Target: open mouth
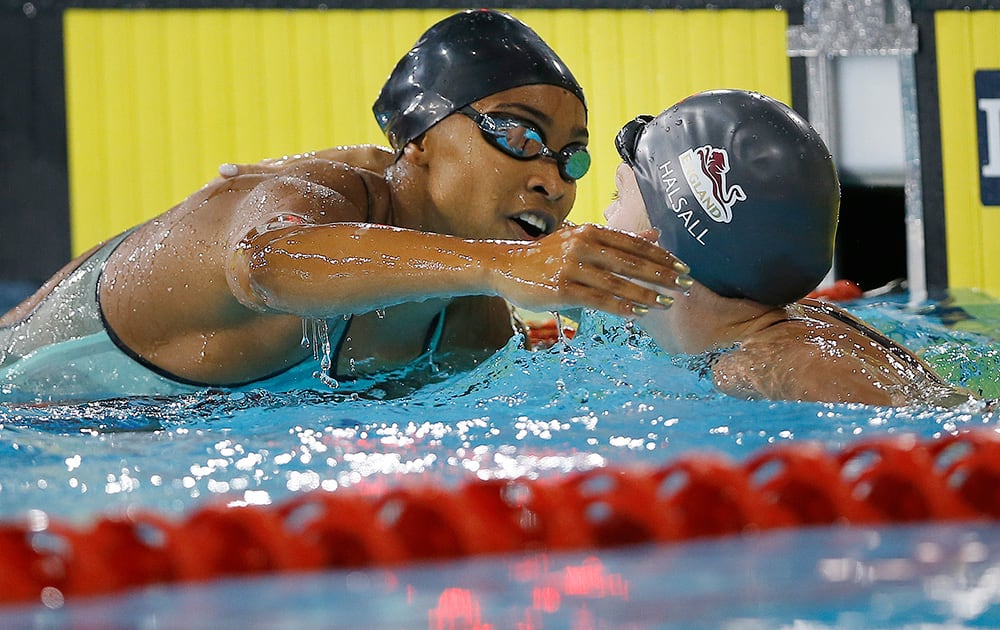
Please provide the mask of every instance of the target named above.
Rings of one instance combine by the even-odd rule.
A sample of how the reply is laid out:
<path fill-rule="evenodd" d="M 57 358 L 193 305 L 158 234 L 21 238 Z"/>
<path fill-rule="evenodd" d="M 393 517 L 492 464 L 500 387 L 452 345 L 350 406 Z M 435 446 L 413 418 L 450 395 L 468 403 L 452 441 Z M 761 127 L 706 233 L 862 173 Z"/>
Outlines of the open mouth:
<path fill-rule="evenodd" d="M 539 238 L 552 232 L 553 227 L 550 220 L 542 214 L 533 212 L 522 212 L 512 218 L 530 238 Z"/>

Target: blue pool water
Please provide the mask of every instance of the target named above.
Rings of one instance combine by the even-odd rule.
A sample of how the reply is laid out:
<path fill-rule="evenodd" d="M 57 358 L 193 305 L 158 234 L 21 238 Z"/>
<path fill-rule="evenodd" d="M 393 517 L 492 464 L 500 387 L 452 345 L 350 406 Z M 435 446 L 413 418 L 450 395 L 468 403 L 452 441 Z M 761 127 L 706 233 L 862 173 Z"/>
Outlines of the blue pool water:
<path fill-rule="evenodd" d="M 210 501 L 271 505 L 308 491 L 359 487 L 372 491 L 415 482 L 454 486 L 476 478 L 549 478 L 601 466 L 661 465 L 690 452 L 712 451 L 740 461 L 775 443 L 814 440 L 836 450 L 868 436 L 905 432 L 929 438 L 971 427 L 995 427 L 997 414 L 976 403 L 952 410 L 737 401 L 714 392 L 698 358 L 665 356 L 642 332 L 613 317 L 586 315 L 573 342 L 531 354 L 513 343 L 471 372 L 448 375 L 404 397 L 391 400 L 354 396 L 323 387 L 291 392 L 224 393 L 40 407 L 0 405 L 0 520 L 40 515 L 82 526 L 99 516 L 142 507 L 179 517 Z M 0 609 L 0 627 L 467 627 L 530 628 L 732 628 L 983 627 L 1000 626 L 1000 526 L 928 524 L 910 527 L 801 529 L 697 542 L 585 553 L 520 555 L 362 571 L 340 571 L 159 587 L 114 596 Z M 991 398 L 1000 397 L 1000 303 L 965 298 L 909 309 L 903 296 L 854 303 L 850 310 L 922 354 L 944 375 Z"/>

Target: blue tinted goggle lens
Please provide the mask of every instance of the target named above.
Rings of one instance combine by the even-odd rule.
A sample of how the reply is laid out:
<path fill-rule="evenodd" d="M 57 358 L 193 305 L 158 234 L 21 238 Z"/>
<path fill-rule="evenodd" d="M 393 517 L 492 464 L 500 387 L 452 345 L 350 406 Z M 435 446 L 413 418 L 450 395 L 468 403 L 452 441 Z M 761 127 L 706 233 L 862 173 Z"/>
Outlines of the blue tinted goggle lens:
<path fill-rule="evenodd" d="M 556 160 L 561 177 L 569 181 L 574 181 L 582 177 L 588 172 L 591 162 L 589 153 L 583 144 L 571 144 L 557 152 L 545 145 L 538 131 L 519 120 L 492 116 L 478 112 L 470 107 L 464 107 L 458 111 L 472 119 L 482 131 L 483 136 L 490 144 L 514 158 L 528 161 L 540 157 L 549 157 Z"/>

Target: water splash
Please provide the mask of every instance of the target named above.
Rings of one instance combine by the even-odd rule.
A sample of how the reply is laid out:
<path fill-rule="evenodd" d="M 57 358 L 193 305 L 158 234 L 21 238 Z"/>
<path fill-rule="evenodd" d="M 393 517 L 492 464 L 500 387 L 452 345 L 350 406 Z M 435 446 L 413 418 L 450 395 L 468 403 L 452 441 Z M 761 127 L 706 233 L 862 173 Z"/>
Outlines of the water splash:
<path fill-rule="evenodd" d="M 340 383 L 336 390 L 316 379 L 314 387 L 281 392 L 209 390 L 186 396 L 130 398 L 71 405 L 28 406 L 0 405 L 0 517 L 13 517 L 36 507 L 56 516 L 84 519 L 123 506 L 182 512 L 209 498 L 248 502 L 262 495 L 275 502 L 308 488 L 374 484 L 380 488 L 414 479 L 450 486 L 470 478 L 543 477 L 608 465 L 659 465 L 686 452 L 710 450 L 738 459 L 779 441 L 815 440 L 836 449 L 862 437 L 901 432 L 930 436 L 996 423 L 995 413 L 972 406 L 950 410 L 737 400 L 715 392 L 703 357 L 666 355 L 635 323 L 602 314 L 585 313 L 575 336 L 544 351 L 528 351 L 517 337 L 498 352 L 476 358 L 473 366 L 445 352 L 435 357 L 438 373 L 426 364 Z M 998 357 L 1000 344 L 979 334 L 952 332 L 933 317 L 889 306 L 865 306 L 856 312 L 917 347 L 931 359 Z M 343 321 L 309 321 L 308 339 L 322 366 Z M 962 367 L 949 378 L 987 380 Z M 995 370 L 992 363 L 980 366 L 982 375 Z"/>
<path fill-rule="evenodd" d="M 302 336 L 300 342 L 300 346 L 303 348 L 307 348 L 311 347 L 309 335 L 310 325 L 310 320 L 306 318 L 302 318 Z"/>
<path fill-rule="evenodd" d="M 340 384 L 333 376 L 336 366 L 333 365 L 333 352 L 330 337 L 329 322 L 325 319 L 312 319 L 312 335 L 313 359 L 319 361 L 320 369 L 312 375 L 332 390 L 339 388 Z M 346 327 L 346 321 L 335 329 L 339 334 L 343 332 L 342 328 Z"/>

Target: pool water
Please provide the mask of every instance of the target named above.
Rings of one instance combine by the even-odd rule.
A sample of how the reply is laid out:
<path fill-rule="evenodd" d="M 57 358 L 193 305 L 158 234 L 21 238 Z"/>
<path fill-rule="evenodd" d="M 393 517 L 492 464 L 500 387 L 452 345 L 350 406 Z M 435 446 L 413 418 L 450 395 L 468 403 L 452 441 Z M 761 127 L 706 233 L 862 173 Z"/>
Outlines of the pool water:
<path fill-rule="evenodd" d="M 178 518 L 207 503 L 276 504 L 307 492 L 358 489 L 374 494 L 416 482 L 452 488 L 474 479 L 549 479 L 604 466 L 661 466 L 683 455 L 710 450 L 738 462 L 776 444 L 818 440 L 833 451 L 878 434 L 909 433 L 928 439 L 970 428 L 994 428 L 997 413 L 976 402 L 953 410 L 737 400 L 715 393 L 700 357 L 666 356 L 637 328 L 616 318 L 587 312 L 574 339 L 542 352 L 527 352 L 515 341 L 468 373 L 440 373 L 433 382 L 402 397 L 386 400 L 328 389 L 318 381 L 308 389 L 286 392 L 208 392 L 191 396 L 131 399 L 38 407 L 0 405 L 0 521 L 40 515 L 82 527 L 99 516 L 143 508 Z M 989 627 L 1000 623 L 1000 526 L 952 523 L 872 528 L 820 527 L 610 551 L 513 555 L 359 571 L 339 571 L 155 587 L 112 596 L 0 608 L 0 626 L 261 627 L 732 628 Z M 904 294 L 848 304 L 851 311 L 919 353 L 947 378 L 992 398 L 1000 398 L 1000 304 L 967 292 L 945 302 L 909 308 Z"/>

